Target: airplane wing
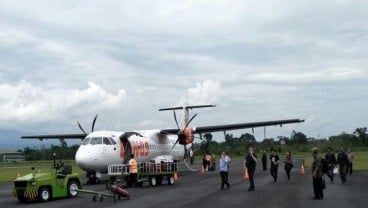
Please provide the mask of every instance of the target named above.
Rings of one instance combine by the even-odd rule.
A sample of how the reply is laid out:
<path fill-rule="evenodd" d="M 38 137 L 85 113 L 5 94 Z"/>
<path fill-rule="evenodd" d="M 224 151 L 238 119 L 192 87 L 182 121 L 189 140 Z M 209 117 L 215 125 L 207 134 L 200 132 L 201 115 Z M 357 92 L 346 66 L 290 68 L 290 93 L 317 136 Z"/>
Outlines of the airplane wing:
<path fill-rule="evenodd" d="M 192 128 L 193 132 L 199 134 L 203 133 L 214 132 L 232 130 L 261 127 L 270 126 L 280 125 L 281 126 L 284 124 L 297 123 L 304 122 L 304 120 L 298 119 L 287 119 L 289 120 L 284 120 L 264 121 L 260 122 L 240 123 L 234 124 L 218 125 L 210 126 L 194 127 Z M 176 134 L 178 133 L 178 129 L 163 129 L 159 131 L 161 132 L 159 133 L 166 134 Z"/>
<path fill-rule="evenodd" d="M 24 136 L 20 137 L 23 139 L 37 139 L 41 140 L 46 139 L 62 139 L 60 140 L 69 139 L 84 139 L 86 136 L 86 134 L 78 133 L 80 134 L 63 134 L 45 135 L 40 135 Z"/>

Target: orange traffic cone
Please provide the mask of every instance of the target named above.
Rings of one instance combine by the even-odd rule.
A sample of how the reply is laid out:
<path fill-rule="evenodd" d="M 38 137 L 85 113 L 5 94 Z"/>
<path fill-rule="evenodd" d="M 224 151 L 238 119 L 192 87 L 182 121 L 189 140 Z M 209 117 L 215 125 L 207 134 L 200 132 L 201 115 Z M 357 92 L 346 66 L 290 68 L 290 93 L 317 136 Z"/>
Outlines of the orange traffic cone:
<path fill-rule="evenodd" d="M 204 166 L 202 164 L 201 173 L 204 173 L 205 171 Z"/>
<path fill-rule="evenodd" d="M 243 178 L 245 179 L 243 180 L 248 180 L 249 178 L 248 172 L 247 169 L 245 169 Z"/>
<path fill-rule="evenodd" d="M 177 181 L 178 179 L 177 173 L 175 171 L 174 176 L 174 180 Z"/>
<path fill-rule="evenodd" d="M 300 172 L 303 176 L 305 174 L 304 165 L 302 164 L 301 167 Z"/>

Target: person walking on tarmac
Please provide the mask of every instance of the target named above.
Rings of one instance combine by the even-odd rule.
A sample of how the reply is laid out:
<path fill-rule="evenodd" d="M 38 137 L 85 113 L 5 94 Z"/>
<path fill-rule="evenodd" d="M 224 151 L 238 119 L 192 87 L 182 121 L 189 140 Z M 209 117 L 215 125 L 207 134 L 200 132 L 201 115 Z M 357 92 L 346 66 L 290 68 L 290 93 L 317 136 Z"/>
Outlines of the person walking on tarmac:
<path fill-rule="evenodd" d="M 135 188 L 134 187 L 136 186 L 137 182 L 138 171 L 137 162 L 134 158 L 134 154 L 131 154 L 130 157 L 130 159 L 128 163 L 129 167 L 129 175 L 128 186 Z"/>
<path fill-rule="evenodd" d="M 312 148 L 313 159 L 312 168 L 313 182 L 314 198 L 312 199 L 318 200 L 323 199 L 323 184 L 322 173 L 323 175 L 322 168 L 322 158 L 318 156 L 318 150 L 315 146 L 314 148 Z"/>
<path fill-rule="evenodd" d="M 223 191 L 225 183 L 227 185 L 227 189 L 231 188 L 230 187 L 230 185 L 228 181 L 228 177 L 229 167 L 230 159 L 226 154 L 225 152 L 222 152 L 219 164 L 220 169 L 221 183 L 221 191 L 222 189 Z"/>
<path fill-rule="evenodd" d="M 248 190 L 249 191 L 254 191 L 255 189 L 254 178 L 254 174 L 256 167 L 257 157 L 255 153 L 254 155 L 253 148 L 254 147 L 249 147 L 247 155 L 245 157 L 244 165 L 244 169 L 247 170 L 249 176 L 250 186 Z"/>
<path fill-rule="evenodd" d="M 337 158 L 337 162 L 339 165 L 339 173 L 341 178 L 342 184 L 345 184 L 346 182 L 346 169 L 349 162 L 348 157 L 348 156 L 344 150 L 344 148 L 342 147 L 340 147 L 340 152 L 338 154 Z"/>
<path fill-rule="evenodd" d="M 212 159 L 211 154 L 207 151 L 205 155 L 203 157 L 203 167 L 204 171 L 208 171 L 210 170 L 211 160 Z"/>
<path fill-rule="evenodd" d="M 262 160 L 263 170 L 266 171 L 267 171 L 267 157 L 266 152 L 267 151 L 263 150 Z"/>
<path fill-rule="evenodd" d="M 271 164 L 270 171 L 271 175 L 274 179 L 274 183 L 276 183 L 277 179 L 278 170 L 279 156 L 275 153 L 277 152 L 273 149 L 271 154 L 270 157 Z"/>
<path fill-rule="evenodd" d="M 286 172 L 288 183 L 290 183 L 291 182 L 290 175 L 291 170 L 293 166 L 293 163 L 290 151 L 288 151 L 284 162 L 285 162 L 285 164 L 284 168 Z"/>
<path fill-rule="evenodd" d="M 349 160 L 346 170 L 346 174 L 348 174 L 352 175 L 353 169 L 353 163 L 355 159 L 354 160 L 354 156 L 350 148 L 349 148 L 347 153 L 348 157 L 348 162 Z"/>
<path fill-rule="evenodd" d="M 328 168 L 327 175 L 330 179 L 330 182 L 333 183 L 334 181 L 334 176 L 333 169 L 334 169 L 337 162 L 335 155 L 332 151 L 332 148 L 328 148 L 328 151 L 325 156 L 325 159 L 328 165 Z"/>

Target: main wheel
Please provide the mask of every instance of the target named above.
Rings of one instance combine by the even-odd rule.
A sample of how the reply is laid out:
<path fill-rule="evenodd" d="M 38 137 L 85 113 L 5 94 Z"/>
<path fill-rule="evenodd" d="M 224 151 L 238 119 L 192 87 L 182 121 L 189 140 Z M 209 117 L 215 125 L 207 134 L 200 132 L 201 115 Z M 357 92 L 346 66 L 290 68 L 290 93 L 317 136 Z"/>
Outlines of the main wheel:
<path fill-rule="evenodd" d="M 44 187 L 40 189 L 39 192 L 39 199 L 42 203 L 43 202 L 50 200 L 51 196 L 51 192 L 49 188 L 45 187 Z"/>
<path fill-rule="evenodd" d="M 168 176 L 168 183 L 169 185 L 173 185 L 175 182 L 174 176 Z"/>
<path fill-rule="evenodd" d="M 156 186 L 157 184 L 156 177 L 152 176 L 149 178 L 149 184 L 152 186 Z"/>
<path fill-rule="evenodd" d="M 159 186 L 163 185 L 162 184 L 162 176 L 157 176 L 156 179 L 158 187 Z"/>
<path fill-rule="evenodd" d="M 77 181 L 73 180 L 69 182 L 67 188 L 68 197 L 70 198 L 74 198 L 77 197 L 78 193 L 78 192 L 75 190 L 79 188 L 79 183 Z"/>

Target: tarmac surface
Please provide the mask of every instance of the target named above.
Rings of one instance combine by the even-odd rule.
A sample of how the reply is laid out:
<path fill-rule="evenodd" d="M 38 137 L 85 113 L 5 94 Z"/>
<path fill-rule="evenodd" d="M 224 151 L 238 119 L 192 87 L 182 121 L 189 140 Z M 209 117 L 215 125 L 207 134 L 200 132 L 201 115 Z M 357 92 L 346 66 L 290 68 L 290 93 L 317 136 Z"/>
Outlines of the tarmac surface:
<path fill-rule="evenodd" d="M 257 169 L 255 177 L 256 190 L 253 192 L 248 192 L 249 182 L 243 179 L 243 161 L 238 161 L 232 161 L 229 175 L 230 189 L 220 190 L 220 180 L 219 171 L 200 173 L 202 172 L 191 172 L 187 170 L 180 172 L 178 180 L 174 185 L 167 185 L 166 180 L 160 187 L 149 187 L 148 182 L 144 182 L 143 187 L 125 189 L 130 192 L 130 199 L 122 198 L 114 203 L 113 199 L 105 197 L 103 201 L 92 202 L 92 195 L 84 193 L 80 193 L 77 198 L 69 199 L 68 198 L 53 200 L 42 203 L 38 202 L 24 203 L 20 203 L 16 198 L 11 195 L 12 187 L 12 183 L 4 183 L 0 184 L 0 207 L 25 207 L 29 208 L 40 207 L 52 207 L 54 208 L 83 206 L 91 208 L 96 207 L 122 207 L 127 208 L 132 207 L 136 208 L 149 207 L 171 208 L 176 207 L 199 207 L 203 208 L 238 207 L 299 208 L 304 207 L 351 208 L 368 208 L 368 171 L 355 171 L 352 175 L 347 177 L 347 183 L 342 186 L 339 176 L 335 176 L 335 183 L 331 184 L 326 176 L 325 177 L 327 187 L 324 191 L 324 200 L 312 200 L 313 195 L 312 178 L 310 169 L 305 169 L 305 175 L 300 174 L 298 165 L 295 165 L 292 171 L 292 183 L 287 183 L 285 171 L 282 164 L 279 168 L 278 173 L 278 181 L 274 183 L 269 171 L 262 171 L 260 162 L 257 163 Z M 97 185 L 84 185 L 84 189 L 94 190 L 109 193 L 105 188 L 105 184 Z"/>

